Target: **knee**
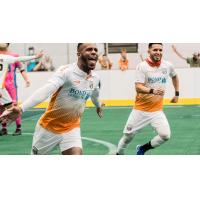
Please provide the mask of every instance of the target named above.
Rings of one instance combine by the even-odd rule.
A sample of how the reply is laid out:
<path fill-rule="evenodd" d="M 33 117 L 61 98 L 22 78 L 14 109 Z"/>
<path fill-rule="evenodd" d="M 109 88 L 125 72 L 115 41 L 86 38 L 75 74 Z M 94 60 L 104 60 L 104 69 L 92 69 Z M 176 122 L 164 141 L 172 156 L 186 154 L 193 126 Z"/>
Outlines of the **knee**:
<path fill-rule="evenodd" d="M 159 128 L 157 131 L 159 136 L 165 141 L 169 140 L 171 136 L 171 132 L 169 127 L 162 127 L 163 128 Z"/>
<path fill-rule="evenodd" d="M 124 133 L 124 137 L 123 135 L 124 138 L 124 142 L 127 144 L 130 143 L 136 134 L 136 132 L 131 132 L 133 133 Z"/>

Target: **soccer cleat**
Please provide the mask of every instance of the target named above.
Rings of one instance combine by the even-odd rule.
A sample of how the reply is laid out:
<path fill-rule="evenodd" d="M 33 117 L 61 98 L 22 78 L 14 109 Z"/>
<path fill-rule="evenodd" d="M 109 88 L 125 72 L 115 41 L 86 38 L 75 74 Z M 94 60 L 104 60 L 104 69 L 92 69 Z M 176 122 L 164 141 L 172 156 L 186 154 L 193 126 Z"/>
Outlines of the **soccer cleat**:
<path fill-rule="evenodd" d="M 145 152 L 142 150 L 141 145 L 137 145 L 136 148 L 136 155 L 144 155 Z"/>
<path fill-rule="evenodd" d="M 8 135 L 7 129 L 6 128 L 2 128 L 0 131 L 0 136 Z"/>
<path fill-rule="evenodd" d="M 11 135 L 16 136 L 18 136 L 22 134 L 22 132 L 20 128 L 17 128 L 13 134 Z"/>

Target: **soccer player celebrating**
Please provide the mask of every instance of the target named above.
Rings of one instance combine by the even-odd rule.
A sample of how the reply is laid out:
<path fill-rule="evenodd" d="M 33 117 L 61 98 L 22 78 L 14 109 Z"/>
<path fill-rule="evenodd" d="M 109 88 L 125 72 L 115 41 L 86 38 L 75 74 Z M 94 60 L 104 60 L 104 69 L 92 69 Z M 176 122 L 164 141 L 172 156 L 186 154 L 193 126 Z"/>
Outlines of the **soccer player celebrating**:
<path fill-rule="evenodd" d="M 49 154 L 55 147 L 59 146 L 60 150 L 63 155 L 78 155 L 82 154 L 82 143 L 80 131 L 80 118 L 84 110 L 87 99 L 91 97 L 92 101 L 96 107 L 96 111 L 100 118 L 102 115 L 102 106 L 99 100 L 100 79 L 93 71 L 98 60 L 98 50 L 95 44 L 87 43 L 79 43 L 77 48 L 78 62 L 70 65 L 60 67 L 55 74 L 43 87 L 38 90 L 19 107 L 14 107 L 4 112 L 0 119 L 3 120 L 14 120 L 19 114 L 24 112 L 28 109 L 42 102 L 52 94 L 47 110 L 46 111 L 39 120 L 36 127 L 33 139 L 32 148 L 32 154 Z"/>
<path fill-rule="evenodd" d="M 138 132 L 147 125 L 151 125 L 157 134 L 154 138 L 147 143 L 143 145 L 137 145 L 136 150 L 136 155 L 144 155 L 146 151 L 155 148 L 159 146 L 165 142 L 170 139 L 171 132 L 168 121 L 163 111 L 163 97 L 165 93 L 165 86 L 168 78 L 171 77 L 172 81 L 175 91 L 175 95 L 171 101 L 173 103 L 177 103 L 179 96 L 179 80 L 177 75 L 171 63 L 166 61 L 162 60 L 163 48 L 163 43 L 150 43 L 148 51 L 149 57 L 144 61 L 139 64 L 136 69 L 136 75 L 135 86 L 137 94 L 135 102 L 135 106 L 132 111 L 125 126 L 123 133 L 123 136 L 119 142 L 117 152 L 118 155 L 123 155 L 125 150 L 127 146 Z"/>

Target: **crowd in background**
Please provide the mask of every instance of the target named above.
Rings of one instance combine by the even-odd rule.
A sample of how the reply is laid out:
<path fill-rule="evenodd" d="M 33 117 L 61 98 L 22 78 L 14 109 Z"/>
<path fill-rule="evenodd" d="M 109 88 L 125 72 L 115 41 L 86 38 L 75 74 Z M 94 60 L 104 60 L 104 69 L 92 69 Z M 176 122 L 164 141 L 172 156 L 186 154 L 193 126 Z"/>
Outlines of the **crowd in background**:
<path fill-rule="evenodd" d="M 119 66 L 114 66 L 113 61 L 110 57 L 111 54 L 105 53 L 100 53 L 99 57 L 99 61 L 100 69 L 103 70 L 107 70 L 118 69 L 122 71 L 125 71 L 131 68 L 132 69 L 129 65 L 130 65 L 130 62 L 128 57 L 132 56 L 127 52 L 126 48 L 121 48 L 121 51 L 118 58 L 117 65 Z M 42 58 L 33 60 L 27 63 L 27 70 L 28 72 L 47 71 L 54 71 L 56 66 L 54 66 L 52 57 L 48 54 L 44 52 L 44 56 Z M 200 54 L 199 52 L 195 52 L 190 56 L 185 56 L 181 53 L 180 53 L 175 45 L 172 45 L 172 51 L 177 55 L 177 59 L 179 58 L 185 60 L 186 63 L 191 67 L 200 67 Z M 28 55 L 33 55 L 37 52 L 36 51 L 34 46 L 30 46 L 29 48 L 28 46 Z M 138 53 L 138 57 L 139 57 L 142 62 L 146 59 L 139 51 Z M 137 64 L 138 63 L 134 64 L 137 65 Z"/>
<path fill-rule="evenodd" d="M 53 61 L 51 57 L 47 54 L 43 54 L 45 55 L 40 59 L 36 59 L 32 60 L 31 61 L 27 63 L 27 70 L 28 72 L 45 71 L 54 71 L 55 69 L 53 65 Z M 35 54 L 35 48 L 33 47 L 29 47 L 28 50 L 28 56 L 36 55 Z"/>
<path fill-rule="evenodd" d="M 171 46 L 174 53 L 180 58 L 184 60 L 192 68 L 196 67 L 200 67 L 200 54 L 199 52 L 195 52 L 190 56 L 185 57 L 179 52 L 175 46 L 176 45 L 173 45 Z M 122 71 L 128 70 L 129 68 L 129 62 L 127 50 L 124 48 L 122 48 L 121 51 L 118 62 L 118 69 L 120 69 Z M 103 55 L 99 57 L 99 61 L 102 70 L 111 70 L 113 65 L 113 61 L 110 59 L 108 55 L 104 54 Z M 142 54 L 138 53 L 140 54 L 138 54 L 141 60 L 142 61 L 146 60 L 145 59 Z"/>

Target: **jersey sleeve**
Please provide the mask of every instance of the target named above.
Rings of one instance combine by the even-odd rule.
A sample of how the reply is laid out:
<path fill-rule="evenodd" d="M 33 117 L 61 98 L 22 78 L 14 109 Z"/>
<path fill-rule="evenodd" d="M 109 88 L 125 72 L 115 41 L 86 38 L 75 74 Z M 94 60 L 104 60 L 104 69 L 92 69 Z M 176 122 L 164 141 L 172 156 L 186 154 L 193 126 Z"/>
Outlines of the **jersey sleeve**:
<path fill-rule="evenodd" d="M 69 73 L 67 69 L 60 69 L 49 79 L 48 83 L 51 83 L 52 84 L 58 89 L 65 84 L 65 83 L 68 79 L 68 75 Z"/>
<path fill-rule="evenodd" d="M 16 57 L 8 55 L 0 55 L 0 59 L 4 61 L 2 62 L 9 64 L 17 62 L 25 62 L 36 58 L 36 56 L 24 56 Z"/>
<path fill-rule="evenodd" d="M 141 64 L 140 64 L 136 67 L 135 76 L 135 83 L 145 83 L 145 74 L 143 68 Z"/>
<path fill-rule="evenodd" d="M 169 70 L 170 68 L 169 75 L 171 77 L 173 77 L 177 75 L 177 74 L 173 65 L 171 64 L 170 63 Z"/>
<path fill-rule="evenodd" d="M 37 105 L 45 100 L 53 94 L 61 87 L 63 86 L 65 82 L 67 77 L 66 73 L 68 73 L 65 71 L 59 71 L 55 73 L 43 87 L 39 89 L 29 98 L 21 105 L 23 112 Z"/>

